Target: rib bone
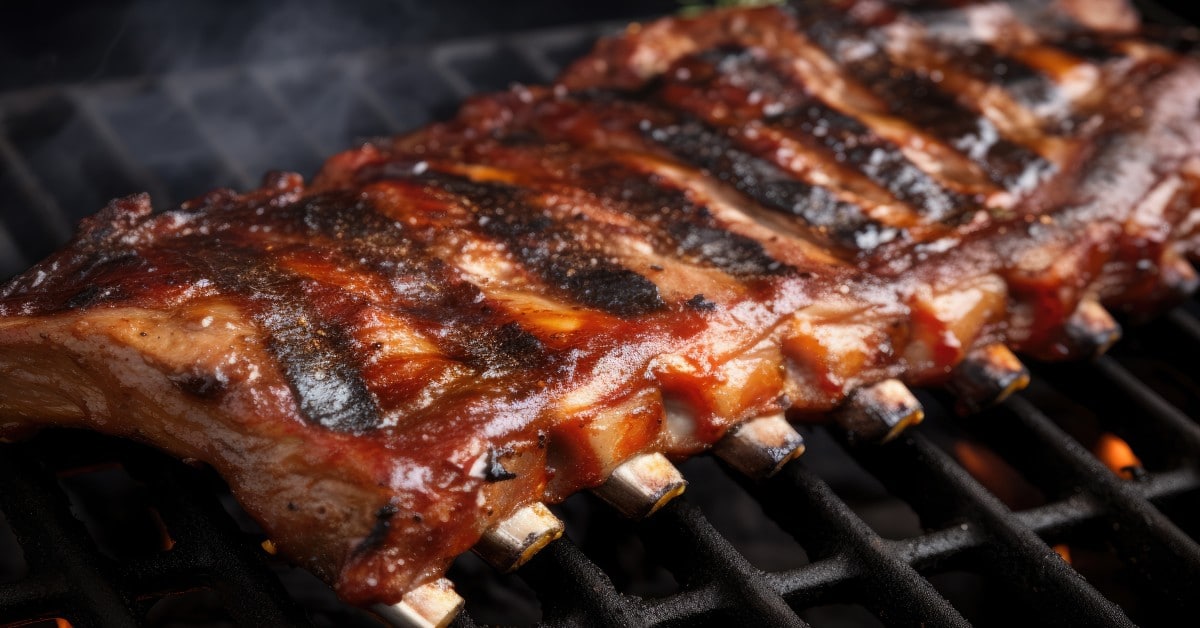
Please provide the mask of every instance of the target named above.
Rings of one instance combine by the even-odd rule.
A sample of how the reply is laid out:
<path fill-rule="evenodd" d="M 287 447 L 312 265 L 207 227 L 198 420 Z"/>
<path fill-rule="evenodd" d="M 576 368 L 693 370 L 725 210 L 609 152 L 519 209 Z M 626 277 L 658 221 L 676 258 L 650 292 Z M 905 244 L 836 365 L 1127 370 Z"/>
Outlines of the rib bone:
<path fill-rule="evenodd" d="M 1000 402 L 1029 384 L 1030 375 L 1027 369 L 1008 348 L 1000 344 L 990 344 L 971 351 L 952 373 L 949 387 L 958 397 L 958 411 L 962 414 L 977 412 L 987 407 Z"/>
<path fill-rule="evenodd" d="M 1179 254 L 1172 251 L 1164 257 L 1161 270 L 1162 283 L 1171 293 L 1181 299 L 1189 296 L 1195 292 L 1200 285 L 1200 277 L 1190 262 Z"/>
<path fill-rule="evenodd" d="M 441 578 L 408 592 L 399 603 L 390 606 L 381 604 L 373 607 L 373 612 L 386 622 L 398 628 L 444 628 L 451 623 L 465 604 L 465 600 L 455 592 L 453 585 L 447 578 Z"/>
<path fill-rule="evenodd" d="M 905 429 L 922 421 L 924 417 L 923 407 L 912 392 L 899 380 L 889 379 L 854 391 L 843 405 L 833 412 L 832 418 L 846 433 L 852 443 L 884 443 L 896 437 Z"/>
<path fill-rule="evenodd" d="M 561 537 L 563 530 L 563 523 L 542 503 L 536 502 L 517 511 L 512 515 L 487 531 L 473 550 L 497 569 L 503 572 L 510 572 L 521 566 L 549 543 Z"/>
<path fill-rule="evenodd" d="M 637 455 L 618 466 L 606 482 L 592 490 L 595 494 L 629 518 L 639 519 L 649 516 L 685 490 L 687 483 L 678 470 L 666 457 L 658 453 Z"/>
<path fill-rule="evenodd" d="M 1091 299 L 1084 299 L 1078 306 L 1076 310 L 1067 320 L 1064 327 L 1064 334 L 1069 355 L 1083 357 L 1094 357 L 1104 354 L 1121 336 L 1121 327 L 1098 301 Z"/>
<path fill-rule="evenodd" d="M 765 478 L 774 475 L 788 462 L 802 455 L 805 450 L 804 439 L 786 420 L 782 414 L 775 414 L 750 420 L 730 429 L 723 439 L 714 446 L 714 453 L 743 474 L 756 478 Z"/>

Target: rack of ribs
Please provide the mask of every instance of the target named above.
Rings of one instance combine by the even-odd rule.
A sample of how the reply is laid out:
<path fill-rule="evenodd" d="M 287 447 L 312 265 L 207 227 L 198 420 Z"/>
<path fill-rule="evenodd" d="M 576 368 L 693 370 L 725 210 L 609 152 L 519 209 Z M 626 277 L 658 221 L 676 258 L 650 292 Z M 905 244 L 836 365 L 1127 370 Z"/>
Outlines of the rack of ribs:
<path fill-rule="evenodd" d="M 83 427 L 135 439 L 213 466 L 283 554 L 327 580 L 346 601 L 418 614 L 454 598 L 441 576 L 455 556 L 474 548 L 503 569 L 513 568 L 562 531 L 547 505 L 589 487 L 631 516 L 645 516 L 684 487 L 670 462 L 711 449 L 750 475 L 769 475 L 804 449 L 790 422 L 829 421 L 856 443 L 884 442 L 922 417 L 909 386 L 945 386 L 968 412 L 1003 398 L 1029 381 L 1014 352 L 1042 359 L 1082 358 L 1100 353 L 1120 335 L 1110 310 L 1142 315 L 1174 302 L 1194 289 L 1200 140 L 1200 65 L 1186 53 L 1187 32 L 1155 31 L 1153 42 L 1124 3 L 958 3 L 860 0 L 718 10 L 631 27 L 574 64 L 555 84 L 475 97 L 452 120 L 336 154 L 308 184 L 295 174 L 274 173 L 248 194 L 220 189 L 159 214 L 144 195 L 119 199 L 83 223 L 70 244 L 0 289 L 0 435 L 13 440 L 45 426 Z"/>

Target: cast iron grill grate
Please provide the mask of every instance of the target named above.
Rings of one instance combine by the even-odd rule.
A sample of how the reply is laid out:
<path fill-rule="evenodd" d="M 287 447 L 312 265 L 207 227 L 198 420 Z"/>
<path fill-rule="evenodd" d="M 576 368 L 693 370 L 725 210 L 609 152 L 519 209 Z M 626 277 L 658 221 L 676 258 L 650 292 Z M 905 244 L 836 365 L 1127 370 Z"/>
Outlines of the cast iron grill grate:
<path fill-rule="evenodd" d="M 1199 609 L 1189 587 L 1200 581 L 1200 423 L 1200 370 L 1189 357 L 1200 350 L 1200 304 L 1190 302 L 1163 319 L 1140 328 L 1106 357 L 1091 364 L 1035 366 L 1035 385 L 1003 406 L 970 419 L 956 419 L 938 394 L 921 394 L 930 418 L 915 432 L 881 448 L 850 448 L 819 428 L 808 429 L 809 453 L 764 484 L 751 484 L 707 457 L 682 465 L 692 484 L 688 494 L 645 523 L 623 522 L 586 496 L 576 496 L 558 509 L 569 531 L 514 576 L 496 577 L 465 557 L 451 574 L 469 603 L 458 625 L 498 622 L 652 625 L 871 625 L 875 624 L 1008 625 L 1015 621 L 1099 625 L 1155 624 Z M 245 189 L 270 167 L 312 173 L 323 158 L 358 137 L 395 133 L 449 113 L 461 98 L 518 80 L 545 82 L 607 27 L 584 27 L 446 43 L 426 50 L 388 49 L 288 63 L 39 88 L 0 94 L 0 277 L 20 271 L 68 238 L 73 223 L 115 196 L 148 189 L 158 207 L 170 206 L 219 184 Z M 366 613 L 341 606 L 310 576 L 286 567 L 259 547 L 264 538 L 209 472 L 188 467 L 142 447 L 90 434 L 50 431 L 27 443 L 0 446 L 0 623 L 65 619 L 75 626 L 176 625 L 373 625 Z M 1128 443 L 1139 463 L 1131 470 L 1110 470 L 1097 444 Z"/>

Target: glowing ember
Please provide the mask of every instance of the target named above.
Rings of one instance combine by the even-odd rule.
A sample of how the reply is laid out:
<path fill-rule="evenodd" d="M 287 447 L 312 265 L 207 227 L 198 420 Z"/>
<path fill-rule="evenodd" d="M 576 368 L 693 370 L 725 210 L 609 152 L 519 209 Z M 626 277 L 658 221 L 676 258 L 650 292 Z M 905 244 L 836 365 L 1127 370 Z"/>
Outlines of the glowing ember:
<path fill-rule="evenodd" d="M 1142 468 L 1142 463 L 1127 442 L 1114 434 L 1106 432 L 1098 437 L 1092 448 L 1093 454 L 1111 470 L 1119 476 L 1125 479 L 1134 479 Z"/>
<path fill-rule="evenodd" d="M 983 446 L 964 440 L 954 443 L 953 454 L 967 472 L 971 475 L 1010 509 L 1019 510 L 1030 508 L 1046 502 L 1042 493 L 997 454 Z"/>

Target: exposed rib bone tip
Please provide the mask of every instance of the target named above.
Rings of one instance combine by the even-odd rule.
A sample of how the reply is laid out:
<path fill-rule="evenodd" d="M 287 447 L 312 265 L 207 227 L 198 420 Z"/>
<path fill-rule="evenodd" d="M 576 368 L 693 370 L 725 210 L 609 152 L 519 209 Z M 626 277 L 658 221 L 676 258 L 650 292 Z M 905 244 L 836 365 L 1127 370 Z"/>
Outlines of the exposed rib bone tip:
<path fill-rule="evenodd" d="M 1003 401 L 1012 394 L 1025 388 L 1030 382 L 1030 372 L 1008 348 L 1000 344 L 991 344 L 971 351 L 953 371 L 948 387 L 958 398 L 958 411 L 963 414 L 973 413 Z"/>
<path fill-rule="evenodd" d="M 730 429 L 722 440 L 714 446 L 714 453 L 731 466 L 747 476 L 761 479 L 774 475 L 788 462 L 802 455 L 806 449 L 804 439 L 787 421 L 781 413 L 749 420 Z"/>
<path fill-rule="evenodd" d="M 678 469 L 664 456 L 658 453 L 649 453 L 633 457 L 618 466 L 606 482 L 592 490 L 596 495 L 614 507 L 627 517 L 637 519 L 649 516 L 671 500 L 684 492 L 687 484 Z"/>
<path fill-rule="evenodd" d="M 407 592 L 399 603 L 390 606 L 381 604 L 373 607 L 372 611 L 387 623 L 398 628 L 443 628 L 451 623 L 465 604 L 465 600 L 455 592 L 453 585 L 447 578 L 441 578 Z"/>
<path fill-rule="evenodd" d="M 1104 354 L 1121 336 L 1121 328 L 1108 311 L 1095 299 L 1086 299 L 1081 301 L 1074 313 L 1067 319 L 1064 329 L 1065 337 L 1072 355 L 1083 357 L 1094 357 Z"/>
<path fill-rule="evenodd" d="M 474 551 L 501 572 L 510 572 L 520 567 L 551 542 L 563 536 L 563 524 L 544 504 L 537 502 L 520 509 L 503 521 L 489 529 L 475 546 Z"/>
<path fill-rule="evenodd" d="M 889 379 L 855 390 L 848 398 L 845 403 L 833 412 L 833 419 L 846 433 L 852 443 L 884 443 L 894 438 L 910 426 L 918 423 L 924 419 L 923 407 L 912 392 L 899 380 Z"/>
<path fill-rule="evenodd" d="M 1190 262 L 1179 254 L 1166 256 L 1160 272 L 1161 280 L 1170 291 L 1180 298 L 1185 298 L 1195 293 L 1200 286 L 1200 276 Z"/>

